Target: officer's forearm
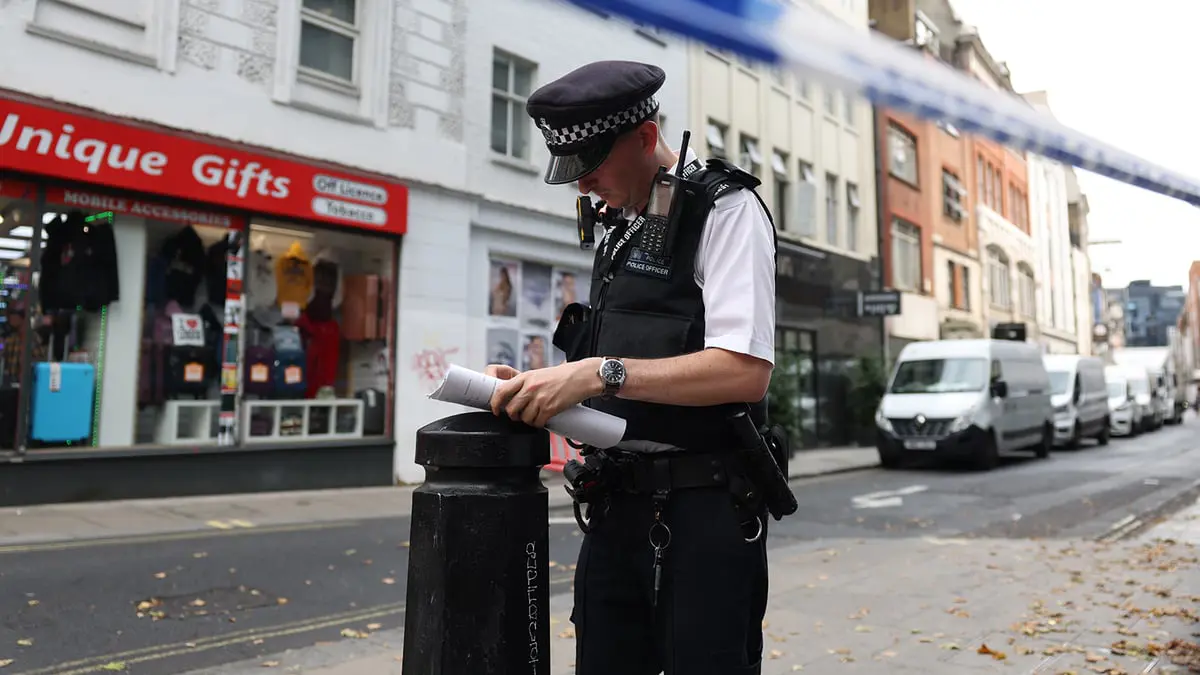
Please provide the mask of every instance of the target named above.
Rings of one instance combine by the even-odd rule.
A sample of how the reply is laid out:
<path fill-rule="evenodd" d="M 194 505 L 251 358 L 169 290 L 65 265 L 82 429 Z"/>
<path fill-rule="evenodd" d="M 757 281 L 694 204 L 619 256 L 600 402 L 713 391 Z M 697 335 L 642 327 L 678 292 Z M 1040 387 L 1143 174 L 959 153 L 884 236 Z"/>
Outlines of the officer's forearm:
<path fill-rule="evenodd" d="M 758 401 L 765 395 L 770 379 L 772 367 L 770 362 L 715 347 L 682 356 L 662 359 L 624 359 L 626 370 L 626 380 L 617 396 L 623 398 L 654 403 L 687 406 L 705 406 L 729 403 Z"/>

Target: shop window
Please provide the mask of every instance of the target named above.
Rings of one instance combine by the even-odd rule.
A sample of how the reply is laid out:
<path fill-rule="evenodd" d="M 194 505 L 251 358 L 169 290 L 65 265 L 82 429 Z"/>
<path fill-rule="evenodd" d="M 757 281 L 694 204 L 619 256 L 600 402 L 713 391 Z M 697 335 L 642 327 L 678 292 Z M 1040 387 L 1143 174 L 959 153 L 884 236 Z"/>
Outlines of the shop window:
<path fill-rule="evenodd" d="M 394 348 L 394 245 L 380 239 L 341 232 L 305 229 L 286 224 L 256 221 L 251 225 L 245 256 L 245 315 L 243 326 L 241 433 L 244 442 L 337 440 L 390 434 L 394 373 L 391 355 Z"/>
<path fill-rule="evenodd" d="M 33 349 L 34 357 L 40 357 L 43 351 L 41 339 L 29 340 L 28 336 L 40 332 L 29 327 L 29 312 L 36 309 L 36 303 L 31 303 L 30 274 L 30 253 L 37 213 L 35 206 L 36 189 L 33 185 L 0 180 L 0 292 L 0 450 L 10 450 L 16 447 L 18 410 L 21 398 L 24 352 L 27 345 Z"/>
<path fill-rule="evenodd" d="M 488 323 L 486 339 L 487 363 L 508 365 L 521 370 L 535 369 L 562 363 L 566 356 L 550 342 L 564 308 L 573 303 L 589 304 L 590 273 L 582 268 L 560 267 L 502 257 L 493 257 L 490 262 L 487 302 L 488 308 Z"/>

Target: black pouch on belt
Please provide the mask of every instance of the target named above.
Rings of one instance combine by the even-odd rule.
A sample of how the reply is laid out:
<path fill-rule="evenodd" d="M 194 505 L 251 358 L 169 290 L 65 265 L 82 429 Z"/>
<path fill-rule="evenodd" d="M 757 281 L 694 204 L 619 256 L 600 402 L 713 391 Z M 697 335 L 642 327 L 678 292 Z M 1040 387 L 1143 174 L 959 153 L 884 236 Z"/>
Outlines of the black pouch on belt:
<path fill-rule="evenodd" d="M 587 357 L 590 349 L 589 341 L 590 335 L 591 308 L 579 303 L 571 303 L 564 308 L 552 340 L 553 345 L 564 353 L 567 361 L 577 361 Z"/>

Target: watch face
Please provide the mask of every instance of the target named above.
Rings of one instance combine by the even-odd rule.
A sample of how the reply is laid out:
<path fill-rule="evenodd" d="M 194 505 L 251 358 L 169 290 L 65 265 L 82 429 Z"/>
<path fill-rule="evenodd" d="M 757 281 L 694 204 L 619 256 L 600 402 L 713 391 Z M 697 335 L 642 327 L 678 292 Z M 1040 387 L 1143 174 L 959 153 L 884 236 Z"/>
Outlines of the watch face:
<path fill-rule="evenodd" d="M 624 368 L 620 361 L 612 360 L 607 360 L 602 363 L 601 370 L 601 375 L 605 382 L 612 384 L 619 384 L 623 381 L 624 375 Z"/>

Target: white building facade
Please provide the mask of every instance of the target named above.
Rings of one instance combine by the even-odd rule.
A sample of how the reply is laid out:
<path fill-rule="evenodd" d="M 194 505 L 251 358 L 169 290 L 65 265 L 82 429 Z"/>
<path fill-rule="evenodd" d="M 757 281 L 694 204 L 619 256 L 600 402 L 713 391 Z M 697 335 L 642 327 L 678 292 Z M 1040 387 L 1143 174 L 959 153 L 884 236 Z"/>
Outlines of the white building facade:
<path fill-rule="evenodd" d="M 834 375 L 846 371 L 860 358 L 878 358 L 883 350 L 882 320 L 856 316 L 856 293 L 879 288 L 874 135 L 871 107 L 865 102 L 811 80 L 749 62 L 743 58 L 699 44 L 691 46 L 690 126 L 693 146 L 701 156 L 723 157 L 760 178 L 759 194 L 770 208 L 780 239 L 777 273 L 777 352 L 789 354 L 797 360 L 795 369 L 801 446 L 848 444 L 855 430 L 840 426 L 845 398 L 828 386 L 820 393 L 816 385 L 817 371 Z M 827 12 L 866 33 L 868 22 L 868 0 L 827 0 L 818 4 Z M 668 123 L 668 138 L 674 141 L 681 129 Z"/>
<path fill-rule="evenodd" d="M 66 350 L 92 365 L 95 387 L 79 389 L 96 401 L 87 446 L 130 453 L 167 446 L 191 450 L 210 446 L 349 447 L 388 445 L 398 480 L 418 481 L 424 474 L 414 462 L 415 430 L 456 409 L 426 398 L 451 362 L 479 369 L 507 353 L 517 365 L 551 361 L 555 302 L 586 290 L 591 253 L 579 250 L 574 223 L 574 187 L 546 187 L 541 177 L 547 157 L 540 135 L 524 112 L 524 98 L 539 85 L 591 60 L 616 57 L 658 63 L 669 75 L 659 99 L 668 122 L 687 119 L 688 56 L 684 44 L 622 21 L 549 0 L 344 0 L 316 3 L 299 0 L 17 0 L 0 4 L 0 126 L 0 200 L 0 218 L 12 224 L 67 219 L 74 207 L 113 222 L 121 297 L 87 316 L 89 337 Z M 189 402 L 166 394 L 144 402 L 141 391 L 151 359 L 144 344 L 158 308 L 155 262 L 167 254 L 167 241 L 192 241 L 191 231 L 214 262 L 186 294 L 185 317 L 216 307 L 215 332 L 199 347 L 219 354 L 190 361 L 179 381 L 193 393 Z M 28 241 L 0 259 L 30 274 Z M 35 432 L 21 432 L 12 443 L 0 437 L 0 453 L 36 446 Z M 299 357 L 273 337 L 280 326 L 301 336 Z M 260 350 L 292 354 L 296 363 L 249 363 Z M 230 231 L 240 232 L 240 254 L 219 252 Z M 22 363 L 37 373 L 41 344 Z"/>
<path fill-rule="evenodd" d="M 1037 250 L 1037 320 L 1044 348 L 1051 353 L 1078 353 L 1079 346 L 1077 308 L 1077 295 L 1080 291 L 1086 300 L 1088 283 L 1077 289 L 1074 249 L 1071 244 L 1066 167 L 1060 163 L 1032 153 L 1027 154 L 1031 234 Z M 1050 114 L 1045 92 L 1036 92 L 1024 96 L 1039 111 Z"/>
<path fill-rule="evenodd" d="M 1003 323 L 1025 323 L 1029 332 L 1028 339 L 1037 339 L 1035 319 L 1037 308 L 1035 267 L 1037 263 L 1037 250 L 1033 238 L 987 205 L 979 204 L 976 208 L 980 245 L 984 252 L 983 296 L 987 299 L 985 313 L 990 326 Z"/>

